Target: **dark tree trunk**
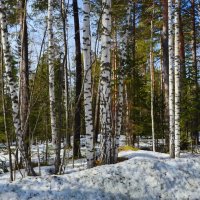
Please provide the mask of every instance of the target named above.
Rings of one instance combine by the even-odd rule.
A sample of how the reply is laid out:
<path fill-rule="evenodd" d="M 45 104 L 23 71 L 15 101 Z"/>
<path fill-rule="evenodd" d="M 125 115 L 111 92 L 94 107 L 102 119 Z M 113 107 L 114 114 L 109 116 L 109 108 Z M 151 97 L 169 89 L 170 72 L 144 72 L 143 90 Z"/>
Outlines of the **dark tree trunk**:
<path fill-rule="evenodd" d="M 80 99 L 82 84 L 82 70 L 81 55 L 80 36 L 79 20 L 78 5 L 77 0 L 73 0 L 73 11 L 74 17 L 75 35 L 75 39 L 76 57 L 76 86 L 75 113 L 75 122 L 73 144 L 74 145 L 73 149 L 73 153 L 74 157 L 80 157 L 80 140 L 81 122 L 81 97 Z"/>
<path fill-rule="evenodd" d="M 133 2 L 133 20 L 132 27 L 133 25 L 132 40 L 133 40 L 132 43 L 132 48 L 133 62 L 134 70 L 135 68 L 135 57 L 136 47 L 135 49 L 136 45 L 136 4 L 137 3 Z"/>
<path fill-rule="evenodd" d="M 26 166 L 27 174 L 30 175 L 36 175 L 31 165 L 31 159 L 29 150 L 29 130 L 28 123 L 29 103 L 29 74 L 28 45 L 28 35 L 26 17 L 26 0 L 22 0 L 21 2 L 20 9 L 20 24 L 21 28 L 20 32 L 21 46 L 21 52 L 20 73 L 20 113 L 22 132 L 22 138 L 23 138 L 26 161 Z"/>
<path fill-rule="evenodd" d="M 185 59 L 185 46 L 184 41 L 183 26 L 182 22 L 181 7 L 181 1 L 180 3 L 180 9 L 179 18 L 180 26 L 179 30 L 180 28 L 179 34 L 180 34 L 179 38 L 180 36 L 179 51 L 180 57 L 181 73 L 181 83 L 183 83 L 183 82 L 186 77 Z"/>
<path fill-rule="evenodd" d="M 95 140 L 94 140 L 97 144 L 98 140 L 98 136 L 100 128 L 100 99 L 99 92 L 98 92 L 96 101 L 95 116 L 94 126 L 95 128 L 94 133 L 95 137 L 94 135 Z"/>
<path fill-rule="evenodd" d="M 182 90 L 181 91 L 181 113 L 185 113 L 187 110 L 187 97 L 186 99 L 184 98 L 187 94 L 187 82 L 186 75 L 185 58 L 185 40 L 183 30 L 183 25 L 181 12 L 182 8 L 181 1 L 180 3 L 180 7 L 179 20 L 180 24 L 179 29 L 179 47 L 180 65 L 180 71 L 181 69 L 180 77 L 181 81 L 180 82 Z M 187 132 L 188 126 L 188 121 L 185 125 L 184 130 L 186 132 Z"/>
<path fill-rule="evenodd" d="M 164 123 L 166 128 L 164 128 L 165 138 L 166 149 L 168 152 L 169 142 L 169 105 L 169 77 L 169 61 L 168 42 L 168 0 L 162 0 L 162 6 L 163 26 L 161 42 L 162 42 L 162 55 L 163 61 L 162 59 L 163 64 L 162 67 L 163 87 L 164 91 L 163 92 L 165 109 L 164 110 Z"/>

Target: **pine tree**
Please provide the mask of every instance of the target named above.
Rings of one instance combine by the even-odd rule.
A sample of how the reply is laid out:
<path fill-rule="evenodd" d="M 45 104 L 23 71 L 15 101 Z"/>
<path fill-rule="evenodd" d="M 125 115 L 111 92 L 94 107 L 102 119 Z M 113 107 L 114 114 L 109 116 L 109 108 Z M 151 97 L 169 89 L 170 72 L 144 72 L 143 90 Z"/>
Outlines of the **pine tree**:
<path fill-rule="evenodd" d="M 24 143 L 24 144 L 25 155 L 28 161 L 27 164 L 27 174 L 30 175 L 36 175 L 31 165 L 30 149 L 29 138 L 30 140 L 28 120 L 30 111 L 29 104 L 29 72 L 28 43 L 28 38 L 27 21 L 26 16 L 27 8 L 26 1 L 24 0 L 20 2 L 20 24 L 21 28 L 20 32 L 21 46 L 20 58 L 21 56 L 20 65 L 20 114 L 22 130 L 22 135 Z"/>
<path fill-rule="evenodd" d="M 169 148 L 169 108 L 169 59 L 168 40 L 168 0 L 162 0 L 162 6 L 163 12 L 162 10 L 163 22 L 161 39 L 162 51 L 162 58 L 163 56 L 162 63 L 162 77 L 163 81 L 164 99 L 164 104 L 165 108 L 164 113 L 164 123 L 166 128 L 164 129 L 165 135 L 165 143 L 167 151 Z"/>
<path fill-rule="evenodd" d="M 81 154 L 80 149 L 80 141 L 81 123 L 81 112 L 82 108 L 81 103 L 81 98 L 82 78 L 82 71 L 81 52 L 80 37 L 79 18 L 78 5 L 77 0 L 73 0 L 73 10 L 74 20 L 75 42 L 76 56 L 75 61 L 76 59 L 76 88 L 75 107 L 75 124 L 74 128 L 73 147 L 73 156 L 76 157 L 80 157 Z"/>

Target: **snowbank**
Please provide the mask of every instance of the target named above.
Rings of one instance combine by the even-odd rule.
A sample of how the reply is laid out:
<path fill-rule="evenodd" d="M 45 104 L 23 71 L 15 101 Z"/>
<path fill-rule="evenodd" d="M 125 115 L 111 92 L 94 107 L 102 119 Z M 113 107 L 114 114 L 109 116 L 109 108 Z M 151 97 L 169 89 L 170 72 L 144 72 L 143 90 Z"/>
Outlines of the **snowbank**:
<path fill-rule="evenodd" d="M 5 200 L 9 199 L 18 200 L 32 199 L 33 200 L 45 199 L 54 200 L 58 199 L 97 200 L 117 199 L 121 200 L 126 199 L 200 199 L 200 157 L 186 154 L 182 155 L 182 158 L 175 160 L 170 159 L 167 154 L 156 153 L 144 151 L 139 151 L 135 152 L 129 151 L 127 152 L 120 152 L 120 156 L 125 156 L 129 158 L 129 160 L 113 165 L 100 166 L 91 169 L 60 176 L 51 176 L 47 175 L 42 177 L 28 177 L 10 184 L 8 181 L 0 179 L 0 199 Z"/>

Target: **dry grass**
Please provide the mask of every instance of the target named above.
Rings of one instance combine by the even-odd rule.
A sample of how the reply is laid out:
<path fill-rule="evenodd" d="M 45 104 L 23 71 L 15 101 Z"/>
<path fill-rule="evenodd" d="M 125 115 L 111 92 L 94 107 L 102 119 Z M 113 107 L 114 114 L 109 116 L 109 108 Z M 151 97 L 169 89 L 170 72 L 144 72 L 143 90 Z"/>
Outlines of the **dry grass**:
<path fill-rule="evenodd" d="M 139 149 L 135 147 L 126 145 L 127 146 L 120 146 L 119 148 L 119 152 L 122 151 L 130 151 L 128 150 L 134 151 L 138 151 Z"/>

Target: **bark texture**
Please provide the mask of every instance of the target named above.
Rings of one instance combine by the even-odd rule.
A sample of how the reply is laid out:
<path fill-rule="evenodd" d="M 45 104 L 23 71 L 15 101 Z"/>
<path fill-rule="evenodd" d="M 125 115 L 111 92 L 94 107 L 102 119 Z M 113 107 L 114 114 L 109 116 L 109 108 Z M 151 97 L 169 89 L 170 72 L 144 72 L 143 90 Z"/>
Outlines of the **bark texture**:
<path fill-rule="evenodd" d="M 153 34 L 154 30 L 152 29 L 154 29 L 153 24 L 154 12 L 154 8 L 153 9 L 153 13 L 151 23 L 151 33 L 150 50 L 150 67 L 151 83 L 151 117 L 152 133 L 152 150 L 155 152 L 156 151 L 155 146 L 155 136 L 154 119 L 154 80 L 155 82 L 154 77 L 154 64 L 153 47 Z M 153 6 L 154 7 L 154 3 Z"/>
<path fill-rule="evenodd" d="M 121 64 L 118 76 L 118 83 L 119 81 L 118 88 L 118 102 L 117 111 L 116 116 L 117 114 L 116 127 L 116 132 L 115 145 L 114 162 L 116 163 L 117 161 L 119 144 L 119 140 L 122 126 L 122 122 L 123 106 L 123 100 L 124 82 L 125 75 L 124 72 L 124 68 L 126 67 L 127 61 L 127 48 L 128 50 L 127 44 L 129 35 L 130 23 L 131 14 L 131 10 L 133 6 L 131 1 L 129 1 L 127 6 L 126 17 L 127 15 L 126 20 L 125 29 L 122 36 L 121 47 Z"/>
<path fill-rule="evenodd" d="M 175 83 L 175 158 L 179 158 L 180 156 L 180 65 L 179 46 L 179 16 L 180 6 L 180 2 L 179 0 L 175 0 L 175 39 L 175 50 L 174 54 L 175 60 L 174 67 L 175 65 L 175 73 L 174 71 L 175 77 L 174 76 Z"/>
<path fill-rule="evenodd" d="M 22 136 L 24 144 L 25 155 L 28 162 L 27 163 L 27 174 L 30 175 L 36 175 L 31 164 L 30 148 L 29 139 L 29 131 L 28 120 L 29 116 L 28 116 L 30 111 L 29 110 L 29 69 L 28 48 L 28 32 L 27 28 L 26 11 L 26 0 L 22 0 L 21 2 L 20 0 L 20 21 L 21 31 L 20 29 L 21 48 L 20 57 L 21 55 L 20 66 L 20 115 L 22 132 Z"/>
<path fill-rule="evenodd" d="M 65 110 L 66 122 L 66 137 L 65 144 L 68 149 L 71 145 L 70 137 L 69 126 L 69 80 L 68 67 L 67 63 L 68 59 L 67 60 L 68 48 L 68 11 L 69 7 L 67 3 L 67 9 L 64 0 L 61 0 L 61 11 L 63 27 L 64 46 L 64 56 L 63 60 L 64 76 L 64 86 L 65 84 L 64 93 Z"/>
<path fill-rule="evenodd" d="M 170 149 L 169 148 L 169 107 L 169 59 L 168 40 L 168 0 L 162 0 L 162 6 L 163 12 L 162 10 L 163 21 L 162 34 L 161 38 L 162 46 L 162 69 L 162 76 L 164 96 L 164 107 L 165 105 L 164 114 L 164 128 L 165 138 L 166 150 Z"/>
<path fill-rule="evenodd" d="M 173 37 L 174 33 L 173 28 L 173 2 L 172 0 L 168 0 L 168 32 L 169 38 L 168 42 L 169 54 L 169 125 L 170 143 L 170 155 L 173 159 L 175 157 L 174 146 L 174 56 Z"/>
<path fill-rule="evenodd" d="M 102 25 L 101 46 L 101 65 L 100 84 L 99 88 L 100 94 L 100 114 L 101 132 L 102 136 L 101 145 L 101 157 L 100 159 L 102 163 L 107 164 L 111 163 L 111 136 L 112 132 L 111 123 L 111 51 L 111 0 L 102 0 L 102 7 L 103 5 L 102 12 Z"/>
<path fill-rule="evenodd" d="M 59 171 L 59 167 L 61 162 L 60 157 L 60 139 L 57 128 L 56 121 L 56 116 L 55 93 L 55 85 L 54 81 L 55 77 L 54 72 L 54 55 L 53 36 L 53 0 L 48 0 L 48 55 L 49 75 L 49 92 L 50 112 L 51 126 L 52 142 L 55 155 L 54 159 L 55 173 L 56 175 Z"/>
<path fill-rule="evenodd" d="M 91 71 L 91 45 L 90 24 L 90 1 L 88 0 L 84 0 L 83 3 L 83 14 L 84 12 L 83 21 L 83 50 L 84 70 L 84 95 L 85 115 L 86 135 L 86 149 L 87 167 L 90 168 L 94 166 L 94 141 L 93 143 L 94 137 L 93 117 L 92 112 L 92 92 Z"/>
<path fill-rule="evenodd" d="M 80 157 L 80 141 L 81 123 L 81 97 L 82 79 L 82 71 L 81 52 L 80 37 L 79 18 L 78 5 L 77 0 L 73 0 L 73 11 L 74 17 L 75 35 L 75 40 L 76 58 L 76 88 L 75 111 L 75 125 L 74 130 L 73 145 L 73 153 L 74 157 Z"/>

